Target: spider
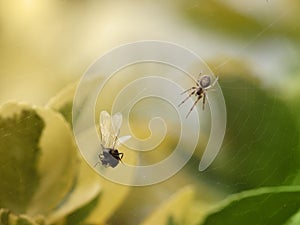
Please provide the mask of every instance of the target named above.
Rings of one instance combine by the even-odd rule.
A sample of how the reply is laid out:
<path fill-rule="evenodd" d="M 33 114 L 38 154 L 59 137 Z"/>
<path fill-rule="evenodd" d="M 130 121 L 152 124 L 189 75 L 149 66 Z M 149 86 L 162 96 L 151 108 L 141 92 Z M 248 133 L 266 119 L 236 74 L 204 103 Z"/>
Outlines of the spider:
<path fill-rule="evenodd" d="M 196 86 L 194 86 L 181 93 L 182 94 L 183 94 L 190 91 L 193 91 L 189 93 L 189 95 L 177 106 L 179 107 L 184 103 L 193 95 L 197 96 L 197 98 L 193 105 L 186 116 L 186 119 L 192 111 L 195 106 L 202 97 L 203 99 L 202 109 L 204 110 L 205 106 L 206 97 L 207 91 L 208 90 L 214 86 L 218 80 L 218 77 L 217 77 L 212 84 L 211 80 L 211 76 L 207 75 L 202 75 L 196 82 Z"/>

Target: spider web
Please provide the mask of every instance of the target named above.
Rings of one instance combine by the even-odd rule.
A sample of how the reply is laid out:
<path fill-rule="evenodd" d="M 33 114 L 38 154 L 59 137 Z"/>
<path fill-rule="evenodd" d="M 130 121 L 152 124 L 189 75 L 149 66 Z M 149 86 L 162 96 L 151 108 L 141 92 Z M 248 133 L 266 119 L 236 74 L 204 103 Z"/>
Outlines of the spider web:
<path fill-rule="evenodd" d="M 242 190 L 267 186 L 290 185 L 299 168 L 297 156 L 299 155 L 297 150 L 299 133 L 295 123 L 297 119 L 282 97 L 283 89 L 276 84 L 282 79 L 283 70 L 282 65 L 287 62 L 282 61 L 284 56 L 277 54 L 282 50 L 289 51 L 281 46 L 275 41 L 270 45 L 276 49 L 259 49 L 260 45 L 267 45 L 264 35 L 287 17 L 288 13 L 284 13 L 277 16 L 258 33 L 247 41 L 245 45 L 239 48 L 234 55 L 227 58 L 220 63 L 213 67 L 213 71 L 220 76 L 220 84 L 225 98 L 228 111 L 228 125 L 223 147 L 217 159 L 209 169 L 202 173 L 198 173 L 199 158 L 194 157 L 185 168 L 172 178 L 155 188 L 134 189 L 129 198 L 137 199 L 145 193 L 153 193 L 156 189 L 160 189 L 161 198 L 168 196 L 168 191 L 177 190 L 188 182 L 197 183 L 200 192 L 205 192 L 206 196 L 201 195 L 200 199 L 211 201 L 217 201 L 227 195 L 219 195 L 213 190 L 223 190 L 220 192 L 238 192 Z M 230 70 L 226 69 L 234 64 L 241 57 L 248 60 L 250 66 L 243 70 L 234 68 Z M 269 60 L 274 63 L 266 62 L 277 66 L 270 68 L 262 66 L 267 59 L 261 59 L 260 54 L 264 55 L 263 50 L 268 50 L 275 53 Z M 177 181 L 180 176 L 184 176 L 185 180 Z M 269 74 L 277 78 L 270 80 Z M 125 218 L 126 210 L 121 214 Z M 155 205 L 160 202 L 153 200 Z M 200 144 L 198 150 L 204 147 Z M 197 107 L 200 112 L 199 103 Z M 197 182 L 193 179 L 197 177 Z"/>
<path fill-rule="evenodd" d="M 135 224 L 151 212 L 165 199 L 177 190 L 188 184 L 197 184 L 200 199 L 209 202 L 216 202 L 225 197 L 228 193 L 237 192 L 241 190 L 270 185 L 277 185 L 290 184 L 296 171 L 300 169 L 297 167 L 298 143 L 299 132 L 295 122 L 297 117 L 290 110 L 288 103 L 283 101 L 285 90 L 288 86 L 276 85 L 283 79 L 288 79 L 285 75 L 287 71 L 283 60 L 292 46 L 286 45 L 282 46 L 283 42 L 280 37 L 266 38 L 266 34 L 288 17 L 288 11 L 278 15 L 259 32 L 244 43 L 237 41 L 236 45 L 228 47 L 235 53 L 215 65 L 210 63 L 215 74 L 220 76 L 219 82 L 224 93 L 228 110 L 228 127 L 223 147 L 217 159 L 209 169 L 201 174 L 198 170 L 199 157 L 195 156 L 188 163 L 184 169 L 168 180 L 158 185 L 140 188 L 131 188 L 131 192 L 120 208 L 114 213 L 109 224 L 119 224 L 119 220 L 126 224 Z M 237 58 L 246 59 L 249 67 L 245 68 L 236 67 L 233 65 L 240 65 Z M 203 145 L 199 144 L 197 151 L 202 151 Z M 197 109 L 201 112 L 201 104 L 197 104 Z M 220 45 L 227 45 L 226 40 Z M 1 167 L 8 167 L 4 162 Z M 264 51 L 272 52 L 266 55 Z M 9 193 L 11 197 L 15 193 Z M 271 6 L 272 0 L 268 2 Z"/>

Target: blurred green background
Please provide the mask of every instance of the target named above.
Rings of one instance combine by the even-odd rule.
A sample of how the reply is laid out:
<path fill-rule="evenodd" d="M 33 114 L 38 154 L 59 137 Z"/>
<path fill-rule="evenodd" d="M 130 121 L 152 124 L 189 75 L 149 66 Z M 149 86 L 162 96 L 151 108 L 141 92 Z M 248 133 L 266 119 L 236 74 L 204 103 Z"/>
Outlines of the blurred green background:
<path fill-rule="evenodd" d="M 300 3 L 296 0 L 261 0 L 243 1 L 233 0 L 223 1 L 219 0 L 131 1 L 101 1 L 97 0 L 77 1 L 66 0 L 42 1 L 31 0 L 11 1 L 0 0 L 0 103 L 10 100 L 23 101 L 43 107 L 67 85 L 77 81 L 92 62 L 101 55 L 119 45 L 138 40 L 153 39 L 174 42 L 193 50 L 205 60 L 219 80 L 225 99 L 227 108 L 227 128 L 224 143 L 220 153 L 214 163 L 204 172 L 198 172 L 198 165 L 201 154 L 196 153 L 189 163 L 176 175 L 163 183 L 147 187 L 126 187 L 115 185 L 109 196 L 102 192 L 102 205 L 95 218 L 107 207 L 110 211 L 103 218 L 84 222 L 91 211 L 94 202 L 86 201 L 81 207 L 84 212 L 74 212 L 73 216 L 56 224 L 95 224 L 123 224 L 202 224 L 300 224 L 299 215 L 293 216 L 300 208 L 299 196 L 300 174 L 300 99 Z M 251 189 L 251 192 L 232 199 L 240 199 L 244 207 L 229 203 L 229 209 L 217 205 L 230 195 Z M 49 106 L 61 112 L 66 118 L 70 118 L 70 108 L 63 108 L 64 104 L 58 104 L 56 98 Z M 71 103 L 72 90 L 65 94 L 57 95 L 65 103 Z M 124 192 L 113 207 L 109 207 L 113 194 Z M 245 196 L 252 196 L 252 192 L 262 198 L 243 202 Z M 6 123 L 1 123 L 1 137 L 5 135 Z M 219 214 L 214 217 L 214 206 L 220 207 Z M 256 208 L 265 203 L 264 209 L 271 208 L 268 212 Z M 5 172 L 10 164 L 3 164 L 0 168 Z M 13 193 L 4 193 L 8 202 Z M 246 210 L 255 213 L 247 219 Z M 8 144 L 2 140 L 2 149 L 6 149 Z M 1 160 L 2 164 L 8 159 L 3 155 Z M 89 170 L 89 174 L 97 179 L 95 173 Z M 8 208 L 1 200 L 0 207 Z M 106 181 L 99 181 L 101 186 Z M 199 149 L 203 147 L 199 142 Z"/>

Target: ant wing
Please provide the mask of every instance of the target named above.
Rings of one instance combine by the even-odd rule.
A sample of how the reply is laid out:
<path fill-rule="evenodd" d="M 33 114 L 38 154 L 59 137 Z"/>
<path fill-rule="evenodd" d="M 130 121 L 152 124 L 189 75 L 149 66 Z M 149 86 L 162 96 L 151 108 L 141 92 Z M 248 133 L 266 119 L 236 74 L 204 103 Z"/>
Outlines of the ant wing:
<path fill-rule="evenodd" d="M 120 144 L 124 143 L 131 138 L 131 135 L 125 135 L 127 136 L 123 136 L 119 138 L 118 138 L 115 145 L 116 145 L 116 148 L 118 148 Z"/>
<path fill-rule="evenodd" d="M 112 124 L 112 125 L 113 134 L 116 138 L 119 134 L 122 123 L 122 114 L 119 112 L 113 115 L 111 120 Z"/>
<path fill-rule="evenodd" d="M 112 135 L 114 136 L 112 144 L 113 148 L 117 148 L 119 146 L 119 142 L 117 137 L 118 137 L 122 123 L 122 114 L 119 112 L 113 115 L 111 120 L 112 124 L 112 131 L 113 129 Z"/>
<path fill-rule="evenodd" d="M 118 139 L 120 143 L 124 143 L 125 142 L 131 138 L 131 135 L 125 135 L 127 136 L 123 136 Z"/>
<path fill-rule="evenodd" d="M 107 148 L 112 147 L 113 140 L 110 140 L 113 138 L 113 134 L 112 127 L 111 118 L 110 114 L 106 111 L 102 111 L 100 114 L 100 123 L 101 139 L 101 143 L 103 147 Z"/>

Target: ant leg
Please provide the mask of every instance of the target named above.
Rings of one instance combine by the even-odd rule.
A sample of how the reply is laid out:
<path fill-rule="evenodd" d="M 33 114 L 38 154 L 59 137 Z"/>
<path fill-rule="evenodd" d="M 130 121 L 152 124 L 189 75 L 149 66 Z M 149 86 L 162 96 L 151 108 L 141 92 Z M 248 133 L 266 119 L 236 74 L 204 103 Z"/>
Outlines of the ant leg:
<path fill-rule="evenodd" d="M 103 159 L 102 156 L 101 152 L 100 154 L 99 152 L 98 157 L 100 161 L 99 161 L 93 166 L 95 167 L 99 164 L 100 164 L 101 159 Z"/>
<path fill-rule="evenodd" d="M 94 166 L 95 167 L 99 164 L 100 164 L 99 160 Z"/>
<path fill-rule="evenodd" d="M 119 153 L 119 158 L 120 162 L 124 165 L 123 161 L 122 160 L 124 154 L 123 153 Z"/>
<path fill-rule="evenodd" d="M 198 88 L 196 87 L 192 87 L 188 89 L 181 93 L 181 95 L 191 90 L 196 89 Z"/>
<path fill-rule="evenodd" d="M 204 96 L 200 95 L 199 95 L 197 99 L 194 103 L 193 105 L 186 116 L 186 119 L 192 111 L 193 109 L 201 98 Z"/>
<path fill-rule="evenodd" d="M 195 94 L 196 90 L 195 90 L 189 94 L 178 106 L 179 107 L 184 103 L 194 94 Z"/>

